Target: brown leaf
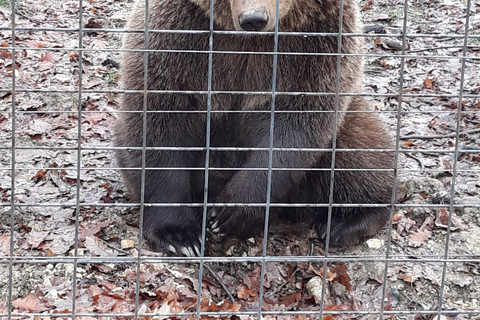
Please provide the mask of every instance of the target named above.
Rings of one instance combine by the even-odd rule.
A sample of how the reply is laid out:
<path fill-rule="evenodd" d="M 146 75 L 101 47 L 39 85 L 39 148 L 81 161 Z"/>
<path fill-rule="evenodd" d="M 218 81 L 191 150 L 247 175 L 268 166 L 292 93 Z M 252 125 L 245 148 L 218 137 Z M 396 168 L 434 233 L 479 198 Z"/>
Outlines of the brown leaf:
<path fill-rule="evenodd" d="M 348 311 L 352 308 L 347 305 L 333 305 L 331 306 L 325 305 L 324 308 L 325 311 Z"/>
<path fill-rule="evenodd" d="M 94 20 L 93 18 L 90 18 L 88 22 L 84 25 L 84 28 L 101 29 L 102 27 L 102 25 Z"/>
<path fill-rule="evenodd" d="M 409 245 L 415 247 L 419 247 L 427 240 L 431 237 L 432 233 L 431 231 L 426 229 L 422 230 L 419 229 L 410 235 L 409 241 Z"/>
<path fill-rule="evenodd" d="M 444 207 L 436 210 L 436 222 L 437 222 L 446 226 L 448 223 L 448 219 L 449 213 L 445 207 Z"/>
<path fill-rule="evenodd" d="M 322 268 L 318 270 L 317 270 L 311 265 L 310 264 L 308 271 L 312 272 L 319 276 L 323 278 L 323 271 L 324 269 Z M 328 269 L 327 270 L 327 276 L 326 280 L 328 281 L 332 281 L 336 276 L 336 274 L 332 272 Z"/>
<path fill-rule="evenodd" d="M 341 262 L 338 262 L 335 267 L 331 269 L 332 272 L 336 274 L 336 275 L 332 282 L 338 282 L 345 286 L 348 291 L 351 291 L 350 281 L 351 279 L 347 272 L 347 267 L 345 263 Z"/>
<path fill-rule="evenodd" d="M 30 248 L 35 249 L 37 249 L 44 240 L 45 242 L 46 237 L 49 235 L 49 231 L 47 231 L 37 232 L 33 231 L 28 234 L 27 243 L 28 243 Z"/>
<path fill-rule="evenodd" d="M 113 194 L 114 190 L 114 188 L 110 185 L 107 183 L 105 183 L 101 185 L 98 187 L 103 188 L 107 190 L 107 197 L 109 197 Z"/>
<path fill-rule="evenodd" d="M 107 295 L 101 295 L 96 299 L 94 299 L 95 304 L 97 309 L 100 313 L 104 313 L 109 311 L 118 303 L 122 303 L 118 301 L 116 301 L 118 300 Z"/>
<path fill-rule="evenodd" d="M 407 217 L 406 217 L 401 213 L 398 215 L 402 217 L 401 219 L 397 221 L 396 226 L 397 224 L 397 233 L 400 234 L 398 235 L 403 234 L 404 231 L 408 231 L 407 232 L 412 229 L 413 226 L 415 226 L 416 222 L 413 220 Z"/>
<path fill-rule="evenodd" d="M 99 287 L 97 284 L 93 284 L 95 285 L 91 285 L 87 290 L 93 298 L 100 296 L 102 293 L 103 295 L 104 290 L 100 288 Z"/>
<path fill-rule="evenodd" d="M 418 278 L 411 274 L 401 273 L 403 274 L 398 275 L 397 278 L 406 281 L 404 282 L 412 283 Z"/>
<path fill-rule="evenodd" d="M 9 255 L 10 249 L 10 235 L 6 234 L 2 235 L 0 235 L 0 253 L 3 255 Z"/>
<path fill-rule="evenodd" d="M 255 297 L 257 294 L 257 293 L 251 290 L 244 284 L 240 284 L 237 288 L 237 294 L 238 298 L 247 300 L 251 297 Z"/>
<path fill-rule="evenodd" d="M 101 256 L 116 256 L 117 252 L 108 247 L 107 245 L 98 238 L 94 236 L 86 236 L 85 241 L 84 243 L 86 248 L 89 250 L 92 255 Z"/>
<path fill-rule="evenodd" d="M 297 305 L 301 298 L 301 293 L 299 292 L 281 297 L 278 300 L 279 304 L 286 306 L 283 308 L 286 310 L 290 310 Z"/>
<path fill-rule="evenodd" d="M 236 303 L 231 304 L 228 300 L 224 300 L 218 303 L 206 301 L 206 300 L 202 302 L 201 307 L 201 311 L 204 312 L 212 312 L 227 311 L 231 311 L 236 312 L 234 311 L 239 311 L 241 307 L 240 304 Z"/>
<path fill-rule="evenodd" d="M 12 53 L 10 51 L 3 49 L 1 49 L 0 52 L 0 57 L 4 59 L 12 59 Z"/>
<path fill-rule="evenodd" d="M 40 181 L 44 181 L 46 179 L 46 175 L 48 171 L 42 169 L 38 171 L 35 176 L 30 179 L 37 183 Z"/>
<path fill-rule="evenodd" d="M 243 279 L 243 283 L 251 290 L 257 292 L 259 292 L 260 286 L 260 281 L 261 267 L 260 265 L 256 265 L 254 270 L 244 275 Z"/>
<path fill-rule="evenodd" d="M 372 7 L 373 1 L 374 0 L 369 0 L 365 3 L 366 4 L 362 6 L 362 9 L 363 11 L 370 10 L 374 7 Z"/>
<path fill-rule="evenodd" d="M 393 215 L 392 224 L 396 224 L 397 223 L 403 219 L 405 217 L 403 213 L 394 212 Z"/>
<path fill-rule="evenodd" d="M 441 208 L 436 211 L 436 215 L 435 226 L 443 228 L 448 228 L 449 209 L 448 211 L 447 208 L 443 207 L 444 208 Z M 450 230 L 454 231 L 459 229 L 463 230 L 468 229 L 468 225 L 460 218 L 453 212 L 452 214 Z"/>
<path fill-rule="evenodd" d="M 56 59 L 52 52 L 48 51 L 41 55 L 40 60 L 42 62 L 48 61 L 49 62 L 54 62 Z"/>
<path fill-rule="evenodd" d="M 430 79 L 426 78 L 428 79 L 425 79 L 422 85 L 422 89 L 433 89 L 434 85 L 434 81 Z"/>
<path fill-rule="evenodd" d="M 92 236 L 96 235 L 106 227 L 111 225 L 113 222 L 109 220 L 105 220 L 107 221 L 98 222 L 98 221 L 92 224 L 87 225 L 83 225 L 83 223 L 80 227 L 79 234 L 79 238 L 80 240 L 84 240 L 86 236 Z"/>
<path fill-rule="evenodd" d="M 71 52 L 67 52 L 67 54 L 70 60 L 70 62 L 74 62 L 78 61 L 79 57 L 78 53 L 77 52 L 73 52 L 69 51 Z"/>
<path fill-rule="evenodd" d="M 47 310 L 46 304 L 41 301 L 37 296 L 32 293 L 28 293 L 26 297 L 22 299 L 17 299 L 12 302 L 13 306 L 21 312 L 26 312 L 24 311 L 33 312 L 42 312 Z"/>

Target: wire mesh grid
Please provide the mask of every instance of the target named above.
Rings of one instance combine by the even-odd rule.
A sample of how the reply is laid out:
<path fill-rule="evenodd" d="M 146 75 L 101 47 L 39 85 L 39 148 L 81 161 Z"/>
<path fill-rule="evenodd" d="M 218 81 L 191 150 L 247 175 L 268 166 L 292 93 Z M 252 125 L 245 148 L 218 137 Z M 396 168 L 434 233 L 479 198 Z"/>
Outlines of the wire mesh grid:
<path fill-rule="evenodd" d="M 478 167 L 478 74 L 478 17 L 473 0 L 455 4 L 461 8 L 461 21 L 455 32 L 411 32 L 410 17 L 418 17 L 420 3 L 403 1 L 393 34 L 342 33 L 344 0 L 340 1 L 338 33 L 279 31 L 279 16 L 275 17 L 275 29 L 269 32 L 217 31 L 212 14 L 209 19 L 209 30 L 152 30 L 149 25 L 149 0 L 145 0 L 144 29 L 132 30 L 113 24 L 105 29 L 87 18 L 101 8 L 81 0 L 65 3 L 75 17 L 75 25 L 52 26 L 50 19 L 56 13 L 47 11 L 29 20 L 25 18 L 25 9 L 34 2 L 13 0 L 0 12 L 6 18 L 0 27 L 1 65 L 4 76 L 0 84 L 2 137 L 1 189 L 3 193 L 0 254 L 1 281 L 0 316 L 7 319 L 26 317 L 58 318 L 103 317 L 189 317 L 198 319 L 206 317 L 287 318 L 372 317 L 475 318 L 480 316 L 480 299 L 475 291 L 480 260 L 477 244 L 479 226 Z M 335 120 L 343 113 L 377 113 L 389 121 L 396 142 L 390 149 L 336 148 L 337 121 L 333 122 L 333 145 L 329 148 L 297 148 L 275 147 L 274 137 L 275 117 L 282 113 L 332 113 Z M 144 249 L 142 241 L 144 209 L 152 207 L 202 207 L 202 243 L 200 257 L 165 257 Z M 216 151 L 235 152 L 268 151 L 268 166 L 264 168 L 240 168 L 245 171 L 262 171 L 267 173 L 266 201 L 261 203 L 213 203 L 208 201 L 210 172 L 238 171 L 239 167 L 216 167 L 211 165 L 210 153 Z M 206 230 L 208 209 L 216 207 L 260 207 L 265 213 L 262 241 L 257 239 L 255 254 L 206 257 Z M 277 254 L 271 252 L 270 211 L 276 208 L 325 208 L 329 212 L 324 246 L 313 242 L 319 249 Z M 201 54 L 208 56 L 207 90 L 153 90 L 149 89 L 149 56 L 156 53 Z M 388 227 L 366 247 L 337 250 L 330 248 L 332 210 L 343 207 L 386 207 L 390 213 Z M 278 56 L 335 56 L 336 80 L 334 92 L 281 92 L 276 89 Z M 214 55 L 262 55 L 272 57 L 271 90 L 248 91 L 216 90 L 212 85 Z M 211 308 L 211 276 L 205 272 L 208 265 L 218 267 L 222 264 L 260 266 L 246 275 L 258 270 L 255 305 L 231 303 L 239 309 Z M 156 113 L 206 115 L 206 145 L 199 147 L 169 146 L 147 146 L 147 117 Z M 215 114 L 266 114 L 270 117 L 268 147 L 220 147 L 211 145 L 211 119 Z M 343 171 L 392 172 L 394 186 L 405 183 L 405 191 L 393 187 L 390 203 L 334 203 L 334 174 Z M 204 171 L 203 202 L 181 203 L 150 203 L 145 201 L 146 171 Z M 328 203 L 280 203 L 271 201 L 272 173 L 290 171 L 327 172 L 330 176 Z M 298 302 L 289 308 L 277 301 L 274 308 L 266 297 L 279 296 L 285 282 L 272 289 L 269 274 L 275 264 L 294 265 L 314 269 L 320 277 L 318 301 L 309 305 Z M 341 59 L 359 55 L 387 69 L 397 69 L 396 78 L 389 90 L 372 90 L 359 93 L 340 91 Z M 91 66 L 95 54 L 106 55 L 105 64 L 116 63 L 113 54 L 140 52 L 143 58 L 143 86 L 142 90 L 118 89 L 111 74 L 103 74 L 103 79 L 115 84 L 105 86 L 92 82 Z M 146 282 L 145 276 L 155 270 L 169 270 L 171 279 L 180 273 L 177 269 L 168 269 L 169 264 L 182 267 L 194 265 L 194 274 L 188 280 L 195 293 L 188 308 L 172 307 L 172 301 L 150 285 L 167 286 L 169 276 L 156 273 L 158 282 Z M 114 115 L 124 112 L 142 114 L 142 146 L 117 147 L 107 138 L 112 132 L 96 129 L 110 125 Z M 420 91 L 405 84 L 412 62 L 418 64 L 439 61 L 455 68 L 454 90 L 431 90 L 438 78 L 430 77 L 434 70 L 427 72 Z M 339 264 L 348 265 L 348 272 L 361 288 L 362 278 L 354 278 L 352 265 L 363 266 L 361 272 L 368 273 L 368 268 L 376 268 L 376 275 L 364 276 L 364 287 L 370 281 L 377 281 L 375 290 L 356 298 L 362 288 L 344 295 L 332 293 L 334 283 L 327 275 Z M 393 152 L 394 166 L 388 169 L 335 168 L 335 157 L 338 152 L 363 152 Z M 214 50 L 216 35 L 274 36 L 274 46 L 270 52 Z M 292 168 L 272 165 L 274 152 L 330 152 L 332 159 L 330 168 Z M 334 37 L 338 43 L 337 53 L 307 52 L 283 52 L 278 50 L 279 37 Z M 201 95 L 206 97 L 206 110 L 148 110 L 149 94 Z M 151 49 L 148 40 L 150 34 L 187 34 L 207 36 L 207 50 Z M 205 166 L 147 167 L 147 151 L 205 152 Z M 276 110 L 275 101 L 278 96 L 334 96 L 334 111 L 298 111 Z M 269 110 L 213 110 L 212 99 L 219 95 L 270 97 Z M 122 189 L 117 172 L 127 169 L 141 171 L 140 202 L 127 201 Z M 362 96 L 385 104 L 377 110 L 338 111 L 339 98 L 345 96 Z M 342 38 L 360 37 L 378 42 L 368 53 L 352 54 L 342 52 Z M 124 168 L 109 159 L 115 150 L 142 151 L 141 166 Z M 119 111 L 114 109 L 118 94 L 139 94 L 143 96 L 143 110 Z M 451 132 L 432 135 L 414 129 L 420 115 L 433 115 L 428 127 L 443 126 L 449 120 Z M 143 49 L 118 48 L 117 35 L 135 33 L 144 35 Z M 138 232 L 115 229 L 119 214 L 138 212 Z M 49 71 L 69 62 L 75 64 L 70 74 L 56 83 L 45 81 Z M 425 39 L 454 41 L 454 45 L 412 50 L 410 40 Z M 414 292 L 419 296 L 424 283 L 432 284 L 434 295 L 424 295 L 430 304 L 407 297 Z M 86 292 L 95 285 L 114 292 L 115 286 L 123 295 L 90 292 L 91 309 L 85 300 Z M 118 248 L 118 232 L 126 238 L 137 236 L 129 252 Z M 374 50 L 389 38 L 398 40 L 396 51 Z M 37 64 L 28 78 L 22 62 L 37 58 Z M 110 283 L 97 274 L 124 270 Z M 25 40 L 37 33 L 55 40 L 34 42 Z M 91 216 L 100 212 L 111 221 L 104 225 Z M 425 248 L 432 231 L 437 235 L 435 244 Z M 107 39 L 103 46 L 90 36 L 99 35 Z M 101 302 L 112 306 L 102 308 L 98 302 L 103 296 L 113 300 Z M 418 218 L 432 212 L 435 222 Z M 302 296 L 315 296 L 301 285 Z M 448 139 L 436 144 L 423 143 L 432 139 Z M 54 53 L 61 53 L 63 60 L 54 60 Z M 427 156 L 439 157 L 432 165 Z M 444 188 L 431 181 L 442 179 Z M 107 242 L 95 236 L 102 231 Z M 108 1 L 104 6 L 114 6 L 117 1 Z M 58 219 L 65 219 L 67 224 L 55 224 Z M 215 278 L 219 285 L 228 278 Z M 416 100 L 427 106 L 412 106 Z M 214 1 L 210 1 L 210 12 L 214 12 Z M 400 240 L 403 231 L 410 239 Z M 126 303 L 130 306 L 122 308 L 112 307 Z M 424 267 L 419 276 L 416 266 Z M 93 184 L 97 193 L 86 187 Z M 399 192 L 407 194 L 399 201 Z M 277 13 L 281 2 L 275 1 Z M 304 283 L 315 276 L 305 276 Z M 223 291 L 218 297 L 228 298 Z M 100 198 L 98 190 L 106 190 Z M 51 271 L 35 271 L 35 267 Z M 405 121 L 410 130 L 403 130 Z"/>

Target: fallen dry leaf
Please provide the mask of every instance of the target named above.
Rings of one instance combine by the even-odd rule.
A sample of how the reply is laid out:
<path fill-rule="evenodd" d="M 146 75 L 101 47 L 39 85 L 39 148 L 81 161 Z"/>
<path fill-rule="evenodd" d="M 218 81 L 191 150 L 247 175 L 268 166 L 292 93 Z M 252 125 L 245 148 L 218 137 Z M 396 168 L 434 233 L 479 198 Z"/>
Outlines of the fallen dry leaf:
<path fill-rule="evenodd" d="M 17 299 L 12 302 L 14 308 L 18 309 L 19 312 L 42 312 L 47 310 L 48 309 L 45 303 L 42 302 L 36 295 L 32 293 L 28 293 L 26 297 L 22 299 Z"/>
<path fill-rule="evenodd" d="M 409 238 L 409 245 L 415 247 L 419 247 L 427 240 L 431 237 L 432 233 L 432 232 L 426 229 L 425 230 L 421 230 L 419 229 L 411 234 Z"/>
<path fill-rule="evenodd" d="M 5 255 L 9 255 L 10 249 L 10 235 L 6 234 L 2 235 L 0 235 L 0 254 Z"/>
<path fill-rule="evenodd" d="M 336 275 L 332 282 L 338 282 L 345 286 L 349 292 L 351 289 L 350 283 L 351 279 L 347 272 L 347 267 L 345 263 L 341 262 L 338 263 L 336 263 L 335 267 L 331 269 L 332 273 L 335 273 Z"/>
<path fill-rule="evenodd" d="M 103 242 L 98 238 L 94 236 L 86 236 L 85 241 L 84 243 L 86 248 L 89 250 L 92 255 L 101 256 L 116 256 L 117 252 L 110 248 Z"/>

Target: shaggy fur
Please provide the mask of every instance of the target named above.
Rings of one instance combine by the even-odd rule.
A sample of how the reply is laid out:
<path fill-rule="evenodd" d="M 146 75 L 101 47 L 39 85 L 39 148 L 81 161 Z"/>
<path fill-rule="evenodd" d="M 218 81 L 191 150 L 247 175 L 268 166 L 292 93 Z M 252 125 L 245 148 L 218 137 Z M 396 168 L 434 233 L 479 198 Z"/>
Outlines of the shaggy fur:
<path fill-rule="evenodd" d="M 308 111 L 275 113 L 274 148 L 331 148 L 333 139 L 335 95 L 282 95 L 281 92 L 335 92 L 337 59 L 335 55 L 285 55 L 279 54 L 277 67 L 275 111 Z M 146 147 L 206 147 L 206 112 L 208 95 L 193 93 L 176 93 L 148 92 Z M 264 148 L 269 146 L 271 94 L 227 94 L 212 94 L 211 147 L 249 147 Z M 146 166 L 165 169 L 146 170 L 145 203 L 203 203 L 204 170 L 169 170 L 165 168 L 205 167 L 205 151 L 148 150 L 146 154 Z M 274 170 L 272 175 L 271 203 L 329 203 L 330 170 L 301 170 L 306 168 L 330 168 L 332 154 L 328 152 L 275 151 L 273 155 L 273 168 L 296 168 L 300 170 Z M 196 253 L 200 245 L 202 207 L 164 207 L 146 206 L 144 216 L 144 235 L 152 250 L 189 255 Z M 148 54 L 148 90 L 208 91 L 208 53 L 153 52 Z M 257 91 L 270 92 L 272 87 L 273 54 L 214 53 L 213 58 L 212 91 Z M 265 207 L 232 207 L 217 207 L 209 210 L 209 248 L 214 252 L 221 252 L 235 239 L 242 240 L 262 233 Z M 267 170 L 213 170 L 209 171 L 209 203 L 262 203 L 266 202 Z M 280 0 L 280 31 L 339 32 L 339 0 Z M 392 186 L 392 175 L 385 171 L 335 171 L 334 203 L 389 203 Z M 209 30 L 209 0 L 150 0 L 148 29 L 181 30 Z M 333 211 L 331 244 L 337 246 L 355 244 L 364 237 L 375 234 L 388 220 L 388 208 L 335 207 Z M 383 125 L 373 113 L 351 113 L 339 112 L 337 119 L 337 148 L 388 148 L 392 145 Z M 120 109 L 138 112 L 120 114 L 116 128 L 116 146 L 142 147 L 143 94 L 124 94 Z M 259 6 L 269 14 L 269 22 L 264 30 L 274 29 L 275 0 L 215 0 L 214 19 L 216 30 L 239 30 L 238 14 Z M 214 51 L 273 52 L 274 37 L 269 35 L 235 35 L 215 34 L 213 40 Z M 210 168 L 268 168 L 268 151 L 210 151 Z M 148 33 L 148 48 L 159 50 L 208 50 L 208 34 Z M 334 36 L 279 36 L 278 52 L 334 53 L 338 52 L 338 38 Z M 380 152 L 336 152 L 336 168 L 392 168 L 392 156 Z M 139 52 L 125 52 L 122 63 L 123 89 L 144 90 L 144 54 Z M 360 56 L 341 57 L 339 92 L 362 92 L 362 61 Z M 325 237 L 327 208 L 271 209 L 276 214 L 294 215 L 312 212 L 315 216 L 319 237 Z M 343 33 L 360 32 L 359 15 L 355 1 L 344 0 Z M 361 97 L 340 96 L 337 102 L 339 111 L 372 110 Z M 117 154 L 121 167 L 137 168 L 142 166 L 142 151 L 120 150 Z M 123 171 L 125 182 L 133 199 L 138 201 L 140 194 L 141 170 Z M 144 30 L 144 0 L 136 0 L 127 24 L 130 29 Z M 361 38 L 343 36 L 342 53 L 360 54 L 362 49 Z M 124 49 L 143 49 L 145 40 L 143 33 L 128 33 L 124 40 Z M 219 113 L 216 111 L 258 111 L 256 112 Z"/>

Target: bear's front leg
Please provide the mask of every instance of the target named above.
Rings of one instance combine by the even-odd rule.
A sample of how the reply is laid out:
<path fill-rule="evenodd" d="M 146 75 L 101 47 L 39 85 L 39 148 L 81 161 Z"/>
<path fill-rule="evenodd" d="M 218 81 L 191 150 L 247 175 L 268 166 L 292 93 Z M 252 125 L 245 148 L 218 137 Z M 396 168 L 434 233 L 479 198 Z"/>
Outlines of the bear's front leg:
<path fill-rule="evenodd" d="M 147 150 L 145 156 L 146 167 L 145 172 L 143 236 L 152 250 L 175 256 L 193 256 L 200 255 L 202 222 L 202 208 L 196 207 L 189 207 L 188 204 L 198 202 L 196 195 L 203 192 L 203 182 L 203 177 L 194 171 L 188 169 L 195 167 L 204 162 L 204 153 L 200 151 L 174 150 L 168 150 L 169 147 L 198 147 L 204 144 L 205 123 L 204 118 L 187 114 L 154 114 L 148 116 L 147 135 L 147 147 L 168 147 L 163 150 Z M 141 194 L 141 170 L 131 170 L 132 174 L 125 177 L 138 196 Z M 123 157 L 128 158 L 134 167 L 141 167 L 142 155 L 140 151 L 124 152 Z M 141 144 L 141 140 L 136 142 L 136 146 Z M 157 103 L 166 103 L 163 99 Z M 134 135 L 138 139 L 142 135 Z"/>
<path fill-rule="evenodd" d="M 224 191 L 216 200 L 217 203 L 235 203 L 239 206 L 222 206 L 211 208 L 208 213 L 207 230 L 208 244 L 212 253 L 217 254 L 226 251 L 229 247 L 237 242 L 260 234 L 264 227 L 264 222 L 266 210 L 265 206 L 257 207 L 249 206 L 249 204 L 256 203 L 265 204 L 266 200 L 266 184 L 253 187 L 254 181 L 267 181 L 266 173 L 262 172 L 246 172 L 244 171 L 237 174 L 227 185 Z M 251 185 L 246 181 L 252 181 Z"/>
<path fill-rule="evenodd" d="M 215 207 L 209 210 L 208 219 L 209 247 L 215 254 L 228 249 L 229 242 L 233 239 L 244 240 L 253 236 L 259 235 L 264 228 L 265 215 L 266 211 L 265 206 L 226 206 L 222 207 Z M 326 129 L 333 126 L 331 114 L 307 114 L 281 113 L 276 115 L 274 126 L 273 146 L 280 148 L 323 148 L 331 143 L 331 130 Z M 217 202 L 246 204 L 265 204 L 267 197 L 269 151 L 255 151 L 250 153 L 243 167 L 248 168 L 261 168 L 265 170 L 245 170 L 237 172 L 227 184 L 224 190 L 217 199 Z M 305 170 L 274 170 L 271 174 L 271 193 L 270 198 L 272 203 L 285 201 L 291 189 L 296 187 L 305 175 Z M 273 168 L 311 168 L 320 156 L 320 152 L 273 151 Z M 269 144 L 269 138 L 270 116 L 255 114 L 245 121 L 250 127 L 245 129 L 251 132 L 251 139 L 255 147 L 268 148 Z"/>
<path fill-rule="evenodd" d="M 175 203 L 186 204 L 195 202 L 193 186 L 193 172 L 186 170 L 145 170 L 145 200 L 143 230 L 144 237 L 152 250 L 176 256 L 200 256 L 202 222 L 201 215 L 202 209 L 197 207 L 179 206 L 168 206 L 169 203 Z M 165 151 L 151 157 L 156 160 L 149 163 L 146 167 L 187 167 L 192 166 L 193 160 L 191 155 L 185 152 Z M 158 202 L 168 205 L 155 206 Z"/>

